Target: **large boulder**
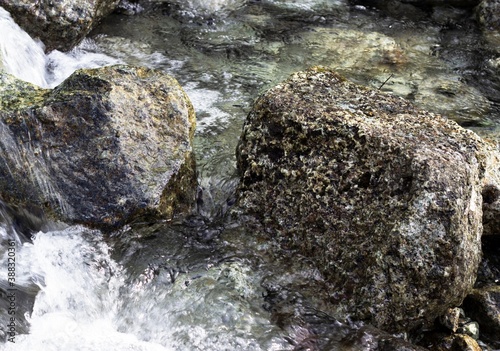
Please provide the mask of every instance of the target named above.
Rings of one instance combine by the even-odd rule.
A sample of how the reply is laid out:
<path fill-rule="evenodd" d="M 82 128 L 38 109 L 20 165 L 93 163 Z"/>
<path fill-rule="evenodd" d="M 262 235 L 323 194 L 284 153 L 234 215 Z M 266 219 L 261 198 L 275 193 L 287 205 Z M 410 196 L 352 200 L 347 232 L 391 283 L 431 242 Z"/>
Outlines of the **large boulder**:
<path fill-rule="evenodd" d="M 196 188 L 196 177 L 191 144 L 194 132 L 195 118 L 191 103 L 178 83 L 168 75 L 154 70 L 124 66 L 113 66 L 78 71 L 53 90 L 44 90 L 4 74 L 0 78 L 0 197 L 9 203 L 21 206 L 27 205 L 42 208 L 54 218 L 71 223 L 80 223 L 103 228 L 113 227 L 126 222 L 137 216 L 160 216 L 170 218 L 187 210 L 194 201 Z"/>
<path fill-rule="evenodd" d="M 285 82 L 271 89 L 257 100 L 245 123 L 237 152 L 237 160 L 241 181 L 238 191 L 238 208 L 258 219 L 267 235 L 285 251 L 311 260 L 321 272 L 329 286 L 327 298 L 336 317 L 349 316 L 392 332 L 415 329 L 430 323 L 445 312 L 446 308 L 459 305 L 473 286 L 481 254 L 480 241 L 482 226 L 481 194 L 486 152 L 482 141 L 477 135 L 438 115 L 417 110 L 406 100 L 353 84 L 331 71 L 320 67 L 293 75 Z"/>
<path fill-rule="evenodd" d="M 51 51 L 55 49 L 66 51 L 70 49 L 80 42 L 101 20 L 115 9 L 120 0 L 96 0 L 92 1 L 80 0 L 43 0 L 39 1 L 25 0 L 0 0 L 0 6 L 9 11 L 16 22 L 27 32 L 34 38 L 39 38 L 46 46 L 47 51 Z"/>

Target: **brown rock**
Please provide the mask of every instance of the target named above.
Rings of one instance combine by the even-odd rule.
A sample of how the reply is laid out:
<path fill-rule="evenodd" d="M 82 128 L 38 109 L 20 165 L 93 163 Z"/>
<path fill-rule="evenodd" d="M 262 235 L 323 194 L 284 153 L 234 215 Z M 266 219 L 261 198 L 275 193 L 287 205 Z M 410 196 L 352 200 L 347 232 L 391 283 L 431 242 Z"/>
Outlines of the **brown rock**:
<path fill-rule="evenodd" d="M 270 90 L 258 99 L 247 119 L 237 151 L 238 165 L 241 175 L 238 204 L 242 210 L 258 218 L 270 239 L 279 243 L 282 248 L 311 259 L 329 282 L 328 299 L 336 316 L 349 316 L 366 321 L 387 331 L 409 330 L 431 323 L 449 307 L 459 305 L 472 287 L 480 258 L 481 214 L 481 181 L 484 175 L 484 143 L 478 136 L 437 115 L 416 110 L 408 101 L 355 85 L 329 70 L 317 68 L 297 73 L 287 81 Z"/>

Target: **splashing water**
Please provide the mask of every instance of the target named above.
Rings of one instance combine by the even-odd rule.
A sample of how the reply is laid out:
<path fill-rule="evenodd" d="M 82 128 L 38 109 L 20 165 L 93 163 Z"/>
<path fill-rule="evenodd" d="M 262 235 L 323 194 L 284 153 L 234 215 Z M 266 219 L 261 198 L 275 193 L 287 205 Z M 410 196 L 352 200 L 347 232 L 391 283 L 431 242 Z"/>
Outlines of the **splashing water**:
<path fill-rule="evenodd" d="M 25 285 L 35 283 L 40 289 L 34 302 L 32 312 L 26 311 L 25 316 L 30 325 L 29 334 L 15 335 L 15 342 L 7 342 L 0 346 L 0 350 L 11 351 L 37 350 L 43 345 L 43 350 L 97 350 L 120 351 L 124 349 L 142 351 L 242 349 L 247 350 L 286 350 L 289 346 L 279 335 L 277 328 L 270 323 L 267 314 L 259 307 L 262 288 L 253 281 L 250 267 L 242 262 L 228 262 L 208 269 L 195 270 L 177 275 L 175 281 L 170 274 L 160 274 L 149 266 L 136 278 L 112 258 L 112 248 L 105 242 L 100 232 L 73 225 L 63 230 L 36 233 L 32 242 L 17 247 L 16 258 L 16 274 L 19 278 L 18 291 Z M 3 319 L 0 334 L 6 334 L 4 328 L 8 323 Z M 1 277 L 7 277 L 6 267 L 2 267 Z M 259 339 L 255 334 L 268 336 Z M 7 261 L 4 254 L 3 262 Z"/>
<path fill-rule="evenodd" d="M 0 33 L 2 33 L 2 39 L 0 42 L 0 69 L 4 69 L 8 73 L 20 79 L 45 88 L 52 88 L 56 86 L 72 74 L 75 70 L 83 68 L 95 68 L 120 63 L 120 61 L 103 54 L 98 53 L 93 51 L 95 47 L 92 41 L 87 39 L 74 49 L 67 53 L 63 53 L 57 50 L 53 51 L 46 56 L 43 43 L 34 40 L 15 23 L 7 11 L 0 7 Z"/>
<path fill-rule="evenodd" d="M 11 74 L 21 79 L 43 87 L 47 86 L 47 82 L 45 78 L 45 68 L 47 60 L 42 43 L 35 41 L 15 23 L 7 11 L 0 7 L 0 33 L 2 33 L 2 41 L 0 41 L 0 59 L 6 72 Z M 3 66 L 0 64 L 0 68 Z"/>
<path fill-rule="evenodd" d="M 122 282 L 120 268 L 109 256 L 109 247 L 102 242 L 102 238 L 98 232 L 90 231 L 80 227 L 71 227 L 65 230 L 36 234 L 32 244 L 26 243 L 16 251 L 16 274 L 24 276 L 31 276 L 40 288 L 31 314 L 27 319 L 31 325 L 30 334 L 17 335 L 15 343 L 7 342 L 4 346 L 4 350 L 37 350 L 42 344 L 45 350 L 121 350 L 126 349 L 163 351 L 168 349 L 159 345 L 149 344 L 138 340 L 135 336 L 118 332 L 113 324 L 113 317 L 116 313 L 119 301 L 119 289 Z"/>
<path fill-rule="evenodd" d="M 182 10 L 183 14 L 190 17 L 225 17 L 230 13 L 244 6 L 247 1 L 245 0 L 208 0 L 210 1 L 202 0 L 189 0 L 185 1 L 181 0 L 176 0 L 171 2 L 179 6 Z"/>

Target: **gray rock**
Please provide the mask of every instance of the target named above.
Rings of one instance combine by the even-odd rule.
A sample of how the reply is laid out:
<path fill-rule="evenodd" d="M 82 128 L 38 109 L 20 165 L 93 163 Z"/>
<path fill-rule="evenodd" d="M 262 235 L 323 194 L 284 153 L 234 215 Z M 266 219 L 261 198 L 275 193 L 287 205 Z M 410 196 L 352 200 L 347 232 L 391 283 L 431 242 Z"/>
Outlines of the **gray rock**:
<path fill-rule="evenodd" d="M 195 123 L 194 111 L 188 98 L 175 80 L 166 74 L 149 69 L 124 66 L 115 66 L 78 71 L 53 90 L 44 90 L 4 74 L 0 76 L 0 195 L 6 202 L 17 205 L 29 204 L 44 208 L 47 213 L 62 221 L 106 228 L 122 224 L 137 216 L 160 216 L 170 218 L 188 209 L 195 199 L 196 180 L 191 145 Z"/>
<path fill-rule="evenodd" d="M 464 313 L 462 309 L 456 307 L 454 308 L 449 308 L 443 315 L 439 317 L 439 321 L 441 325 L 452 331 L 454 333 L 456 332 L 460 325 L 460 320 L 464 317 Z"/>
<path fill-rule="evenodd" d="M 478 6 L 477 5 L 476 12 L 477 18 L 480 24 L 487 30 L 500 31 L 500 0 L 482 0 Z"/>
<path fill-rule="evenodd" d="M 486 287 L 475 289 L 464 301 L 464 309 L 468 315 L 479 323 L 481 334 L 481 338 L 489 342 L 496 347 L 500 347 L 500 286 L 496 285 L 491 285 Z"/>
<path fill-rule="evenodd" d="M 0 0 L 0 6 L 6 9 L 20 26 L 34 38 L 39 38 L 46 46 L 47 51 L 51 51 L 55 49 L 66 51 L 70 49 L 80 42 L 99 22 L 103 18 L 112 12 L 118 4 L 120 0 L 98 0 L 94 1 L 76 0 L 43 0 L 39 1 L 25 0 Z"/>
<path fill-rule="evenodd" d="M 500 235 L 500 154 L 498 145 L 492 144 L 490 147 L 490 151 L 487 155 L 485 165 L 485 176 L 483 180 L 482 199 L 483 197 L 483 235 Z"/>
<path fill-rule="evenodd" d="M 290 79 L 270 90 L 258 99 L 247 119 L 237 151 L 237 160 L 241 178 L 238 194 L 238 208 L 259 219 L 270 239 L 292 254 L 307 257 L 315 263 L 329 284 L 328 299 L 335 316 L 350 316 L 391 332 L 408 330 L 431 323 L 449 307 L 458 306 L 473 286 L 480 257 L 480 238 L 482 229 L 481 192 L 485 158 L 484 143 L 477 135 L 435 114 L 419 111 L 405 100 L 355 85 L 331 71 L 320 67 L 292 75 Z"/>

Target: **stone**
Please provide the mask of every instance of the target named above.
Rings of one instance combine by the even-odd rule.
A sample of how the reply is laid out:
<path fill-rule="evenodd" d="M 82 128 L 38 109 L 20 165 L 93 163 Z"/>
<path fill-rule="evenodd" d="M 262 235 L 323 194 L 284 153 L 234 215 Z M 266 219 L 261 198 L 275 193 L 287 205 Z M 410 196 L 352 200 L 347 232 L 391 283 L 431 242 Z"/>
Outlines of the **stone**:
<path fill-rule="evenodd" d="M 443 338 L 439 344 L 434 346 L 431 350 L 442 351 L 482 351 L 482 349 L 479 345 L 476 340 L 471 337 L 467 335 L 461 334 L 454 334 L 447 337 Z"/>
<path fill-rule="evenodd" d="M 439 317 L 439 321 L 441 325 L 445 327 L 455 333 L 459 327 L 460 325 L 460 319 L 463 318 L 464 314 L 463 310 L 455 307 L 456 308 L 449 308 L 443 315 Z"/>
<path fill-rule="evenodd" d="M 497 347 L 500 347 L 500 286 L 496 285 L 491 285 L 476 289 L 464 300 L 463 307 L 467 314 L 468 315 L 479 323 L 481 334 L 481 338 Z"/>
<path fill-rule="evenodd" d="M 265 302 L 264 308 L 270 312 L 272 321 L 279 327 L 287 332 L 288 336 L 296 350 L 352 350 L 375 351 L 425 351 L 426 349 L 416 345 L 369 325 L 358 325 L 340 322 L 331 316 L 311 306 L 308 301 L 301 296 L 278 286 L 270 286 L 263 284 L 267 291 L 263 294 Z"/>
<path fill-rule="evenodd" d="M 7 10 L 18 24 L 28 33 L 34 38 L 40 39 L 46 46 L 46 51 L 51 51 L 55 49 L 67 51 L 75 46 L 98 24 L 100 20 L 111 13 L 115 9 L 120 0 L 97 0 L 93 1 L 77 0 L 43 0 L 39 1 L 25 0 L 0 0 L 0 6 Z"/>
<path fill-rule="evenodd" d="M 326 292 L 332 315 L 365 321 L 388 332 L 410 331 L 430 324 L 450 307 L 458 306 L 473 287 L 480 258 L 480 238 L 482 230 L 481 192 L 486 154 L 484 143 L 477 135 L 438 115 L 418 110 L 406 100 L 353 84 L 331 70 L 317 67 L 294 74 L 286 81 L 269 90 L 256 101 L 246 120 L 237 150 L 237 163 L 241 180 L 237 194 L 237 210 L 256 219 L 261 231 L 287 254 L 311 260 L 324 276 L 329 287 Z"/>
<path fill-rule="evenodd" d="M 479 324 L 474 321 L 470 321 L 464 324 L 456 331 L 460 334 L 466 335 L 472 337 L 472 338 L 477 340 L 479 337 Z"/>
<path fill-rule="evenodd" d="M 486 30 L 495 31 L 500 31 L 500 0 L 482 0 L 479 4 L 476 9 L 476 16 L 479 22 Z"/>
<path fill-rule="evenodd" d="M 500 235 L 500 146 L 492 142 L 489 146 L 490 151 L 487 154 L 486 160 L 485 175 L 483 182 L 482 194 L 483 202 L 483 235 Z"/>
<path fill-rule="evenodd" d="M 53 90 L 46 90 L 18 80 L 6 74 L 0 75 L 0 197 L 9 204 L 37 206 L 54 218 L 67 223 L 80 223 L 99 228 L 113 228 L 140 216 L 150 216 L 168 219 L 187 211 L 194 201 L 196 189 L 196 176 L 191 144 L 195 126 L 195 115 L 190 101 L 175 79 L 159 71 L 142 68 L 119 65 L 95 69 L 79 70 Z"/>

